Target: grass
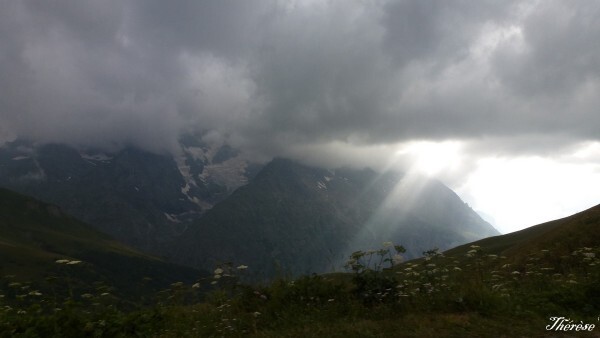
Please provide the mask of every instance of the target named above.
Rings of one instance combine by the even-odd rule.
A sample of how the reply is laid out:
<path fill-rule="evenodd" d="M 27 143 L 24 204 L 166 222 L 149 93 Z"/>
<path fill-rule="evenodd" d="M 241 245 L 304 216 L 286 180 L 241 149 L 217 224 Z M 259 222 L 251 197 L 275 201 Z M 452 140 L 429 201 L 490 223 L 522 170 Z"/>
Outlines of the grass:
<path fill-rule="evenodd" d="M 505 263 L 510 258 L 487 253 L 485 248 L 474 245 L 464 256 L 448 256 L 432 250 L 424 259 L 403 263 L 387 269 L 384 264 L 371 268 L 363 266 L 349 274 L 307 276 L 294 280 L 278 280 L 263 286 L 245 285 L 239 282 L 244 271 L 231 266 L 216 269 L 212 277 L 203 279 L 192 285 L 177 283 L 156 295 L 151 305 L 123 308 L 110 290 L 100 285 L 95 292 L 74 295 L 58 300 L 46 294 L 40 294 L 28 283 L 3 282 L 0 301 L 0 331 L 6 336 L 50 337 L 55 336 L 89 336 L 102 337 L 125 336 L 188 337 L 250 336 L 255 337 L 469 337 L 494 336 L 498 337 L 597 336 L 598 331 L 587 332 L 549 332 L 545 330 L 551 316 L 564 316 L 578 322 L 597 325 L 600 312 L 600 247 L 583 247 L 557 260 L 550 251 L 529 252 L 529 260 L 520 265 Z M 199 284 L 213 288 L 207 295 Z M 389 253 L 382 249 L 375 254 L 387 257 Z"/>

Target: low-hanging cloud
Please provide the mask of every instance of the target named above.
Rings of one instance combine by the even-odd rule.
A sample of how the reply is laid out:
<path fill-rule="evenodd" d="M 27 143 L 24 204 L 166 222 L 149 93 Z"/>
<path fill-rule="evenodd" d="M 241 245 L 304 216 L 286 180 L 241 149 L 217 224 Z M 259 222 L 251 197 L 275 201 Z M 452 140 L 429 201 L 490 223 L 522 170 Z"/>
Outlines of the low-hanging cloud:
<path fill-rule="evenodd" d="M 354 2 L 336 1 L 182 1 L 175 3 L 157 1 L 3 2 L 0 6 L 0 88 L 0 140 L 16 136 L 44 142 L 62 142 L 86 146 L 115 147 L 132 144 L 155 151 L 173 151 L 180 133 L 214 129 L 229 137 L 231 143 L 262 156 L 300 154 L 324 144 L 327 149 L 346 149 L 348 145 L 379 149 L 410 140 L 463 140 L 480 152 L 491 151 L 501 144 L 504 152 L 536 152 L 562 145 L 597 139 L 600 134 L 600 95 L 600 47 L 596 40 L 600 33 L 600 4 L 583 1 L 506 2 L 488 1 L 373 1 Z"/>

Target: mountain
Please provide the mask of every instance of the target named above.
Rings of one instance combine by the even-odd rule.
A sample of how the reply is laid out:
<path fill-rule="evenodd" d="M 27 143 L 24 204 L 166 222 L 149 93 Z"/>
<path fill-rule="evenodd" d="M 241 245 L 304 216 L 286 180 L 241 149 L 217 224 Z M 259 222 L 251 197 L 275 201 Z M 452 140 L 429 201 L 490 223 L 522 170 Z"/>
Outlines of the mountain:
<path fill-rule="evenodd" d="M 122 244 L 63 212 L 60 208 L 5 189 L 0 189 L 0 273 L 3 277 L 0 283 L 18 282 L 22 283 L 26 282 L 40 289 L 47 289 L 51 287 L 49 280 L 62 279 L 61 285 L 57 288 L 66 288 L 65 279 L 70 283 L 69 287 L 91 292 L 98 284 L 114 288 L 114 293 L 127 298 L 141 297 L 154 291 L 168 287 L 172 283 L 178 281 L 191 282 L 207 273 L 198 270 L 167 263 L 160 259 L 143 254 Z"/>
<path fill-rule="evenodd" d="M 16 141 L 0 147 L 0 185 L 59 206 L 68 213 L 127 244 L 151 253 L 161 252 L 164 243 L 183 231 L 191 221 L 198 218 L 215 204 L 227 197 L 236 188 L 246 183 L 259 167 L 246 161 L 227 145 L 203 142 L 200 136 L 189 135 L 182 138 L 178 155 L 152 153 L 131 147 L 111 152 L 94 149 L 80 149 L 58 144 L 37 145 L 24 141 Z"/>
<path fill-rule="evenodd" d="M 225 260 L 248 265 L 255 275 L 269 278 L 281 274 L 296 275 L 339 270 L 350 253 L 360 249 L 378 248 L 386 240 L 408 247 L 407 258 L 420 256 L 423 251 L 436 247 L 443 249 L 499 233 L 482 219 L 453 192 L 438 181 L 392 173 L 380 175 L 370 169 L 358 170 L 347 169 L 327 170 L 305 166 L 286 159 L 275 159 L 263 168 L 254 179 L 207 212 L 204 216 L 186 229 L 174 245 L 178 250 L 173 258 L 180 263 L 208 269 Z"/>
<path fill-rule="evenodd" d="M 186 265 L 210 269 L 217 263 L 224 260 L 250 264 L 258 275 L 296 274 L 337 270 L 352 251 L 377 247 L 384 241 L 393 241 L 409 248 L 408 257 L 417 257 L 425 250 L 437 247 L 444 249 L 498 233 L 460 200 L 458 196 L 438 181 L 392 173 L 378 174 L 370 169 L 360 170 L 345 169 L 329 170 L 301 165 L 290 160 L 276 159 L 264 167 L 246 160 L 239 151 L 223 143 L 205 141 L 201 135 L 186 135 L 180 139 L 180 149 L 174 154 L 157 154 L 130 147 L 112 151 L 72 147 L 59 144 L 34 144 L 24 141 L 16 141 L 0 147 L 0 185 L 58 206 L 67 213 L 126 244 L 148 253 L 159 255 Z"/>

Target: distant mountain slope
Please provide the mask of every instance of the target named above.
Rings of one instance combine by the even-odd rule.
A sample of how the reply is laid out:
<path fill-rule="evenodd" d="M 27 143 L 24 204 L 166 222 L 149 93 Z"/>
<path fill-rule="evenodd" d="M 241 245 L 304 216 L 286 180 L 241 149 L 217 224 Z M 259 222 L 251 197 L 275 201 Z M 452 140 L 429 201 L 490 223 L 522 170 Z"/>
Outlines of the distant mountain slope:
<path fill-rule="evenodd" d="M 255 166 L 240 158 L 237 153 L 226 145 L 205 143 L 198 137 L 188 135 L 181 140 L 180 155 L 156 154 L 133 148 L 127 148 L 112 152 L 89 149 L 80 149 L 58 144 L 35 145 L 24 141 L 16 141 L 0 147 L 0 185 L 57 205 L 70 214 L 130 245 L 148 252 L 156 253 L 162 251 L 162 245 L 171 238 L 185 229 L 189 223 L 228 195 L 239 186 L 245 184 L 255 170 Z"/>
<path fill-rule="evenodd" d="M 473 240 L 499 234 L 496 230 L 465 205 L 456 194 L 439 182 L 394 174 L 379 175 L 368 168 L 362 171 L 346 169 L 331 171 L 306 166 L 284 159 L 275 159 L 265 167 L 248 185 L 241 187 L 183 233 L 176 245 L 179 251 L 174 258 L 181 263 L 208 268 L 221 261 L 232 261 L 249 265 L 256 274 L 268 278 L 283 272 L 295 275 L 340 269 L 349 253 L 356 250 L 380 247 L 382 241 L 392 241 L 410 248 L 409 257 L 417 257 L 422 251 L 435 247 L 445 249 Z"/>
<path fill-rule="evenodd" d="M 65 214 L 57 207 L 5 189 L 0 189 L 0 276 L 14 275 L 16 280 L 31 282 L 41 287 L 47 286 L 46 281 L 47 277 L 68 275 L 74 285 L 79 285 L 83 289 L 92 287 L 98 282 L 117 288 L 115 292 L 127 297 L 141 296 L 151 290 L 168 287 L 170 283 L 177 281 L 191 282 L 203 274 L 201 271 L 171 264 L 131 249 L 85 224 Z M 82 261 L 71 265 L 56 263 L 57 260 Z"/>
<path fill-rule="evenodd" d="M 463 254 L 470 250 L 470 245 L 477 245 L 483 248 L 489 253 L 508 256 L 521 261 L 530 253 L 544 249 L 552 251 L 555 256 L 567 255 L 582 247 L 592 247 L 600 245 L 600 205 L 591 208 L 571 216 L 537 225 L 515 232 L 499 236 L 490 237 L 449 250 L 447 255 L 458 255 Z"/>

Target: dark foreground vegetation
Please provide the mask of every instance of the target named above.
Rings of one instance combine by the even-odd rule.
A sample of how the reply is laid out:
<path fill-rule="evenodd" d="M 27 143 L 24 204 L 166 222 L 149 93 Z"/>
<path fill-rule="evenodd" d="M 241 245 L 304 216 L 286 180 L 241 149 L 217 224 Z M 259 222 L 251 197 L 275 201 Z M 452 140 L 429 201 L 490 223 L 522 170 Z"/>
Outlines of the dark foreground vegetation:
<path fill-rule="evenodd" d="M 19 280 L 18 276 L 4 276 L 1 283 L 0 310 L 0 331 L 3 337 L 23 336 L 34 337 L 113 337 L 118 336 L 209 337 L 232 336 L 276 337 L 339 336 L 386 337 L 493 336 L 498 337 L 597 336 L 600 310 L 600 247 L 580 247 L 565 255 L 558 256 L 545 248 L 512 258 L 491 253 L 476 244 L 463 248 L 461 254 L 445 255 L 435 250 L 427 251 L 423 259 L 400 263 L 401 247 L 385 243 L 381 250 L 354 253 L 348 262 L 349 273 L 307 276 L 294 280 L 281 279 L 265 286 L 252 286 L 239 283 L 248 267 L 228 265 L 218 267 L 212 276 L 192 285 L 176 282 L 168 289 L 158 293 L 146 306 L 122 302 L 109 287 L 99 284 L 94 292 L 80 294 L 68 288 L 68 274 L 53 281 L 57 285 L 66 285 L 68 293 L 61 296 L 36 289 L 36 283 Z M 53 264 L 72 270 L 82 267 L 86 262 L 59 260 Z M 562 330 L 546 330 L 554 321 L 549 317 L 566 317 L 555 326 Z"/>

